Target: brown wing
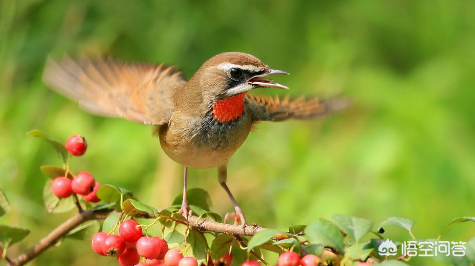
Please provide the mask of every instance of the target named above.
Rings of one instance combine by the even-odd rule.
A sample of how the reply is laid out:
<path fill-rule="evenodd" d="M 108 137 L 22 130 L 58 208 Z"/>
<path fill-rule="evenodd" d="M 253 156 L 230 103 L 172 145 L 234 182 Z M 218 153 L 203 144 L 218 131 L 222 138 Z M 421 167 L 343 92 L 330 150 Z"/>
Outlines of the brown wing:
<path fill-rule="evenodd" d="M 100 59 L 92 61 L 87 58 L 75 61 L 65 55 L 61 62 L 57 62 L 49 58 L 46 64 L 43 79 L 52 88 L 59 93 L 73 100 L 78 101 L 81 107 L 92 113 L 105 116 L 122 117 L 140 123 L 156 125 L 166 124 L 169 120 L 173 111 L 171 96 L 180 86 L 184 81 L 182 74 L 174 68 L 161 65 L 148 65 L 128 64 L 110 59 Z"/>
<path fill-rule="evenodd" d="M 348 105 L 348 101 L 341 99 L 333 99 L 325 101 L 320 100 L 317 98 L 306 100 L 302 97 L 292 100 L 287 96 L 282 99 L 276 96 L 275 97 L 269 96 L 248 94 L 245 98 L 246 105 L 251 111 L 255 121 L 281 121 L 289 119 L 308 119 L 326 115 L 332 112 L 346 108 Z"/>

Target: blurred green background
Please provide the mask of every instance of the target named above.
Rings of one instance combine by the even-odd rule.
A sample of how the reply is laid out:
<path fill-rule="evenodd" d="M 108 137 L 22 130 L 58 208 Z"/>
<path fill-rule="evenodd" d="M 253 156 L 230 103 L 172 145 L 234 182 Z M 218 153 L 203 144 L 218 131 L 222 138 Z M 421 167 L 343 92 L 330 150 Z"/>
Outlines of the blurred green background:
<path fill-rule="evenodd" d="M 73 171 L 89 170 L 101 182 L 129 188 L 143 201 L 160 208 L 168 206 L 181 188 L 181 167 L 166 157 L 150 128 L 124 120 L 98 117 L 84 113 L 76 104 L 49 90 L 40 80 L 47 55 L 59 57 L 66 52 L 74 55 L 108 55 L 128 61 L 163 62 L 180 66 L 188 79 L 207 58 L 224 51 L 241 51 L 253 54 L 272 67 L 291 72 L 289 77 L 279 77 L 279 81 L 291 87 L 290 94 L 327 96 L 342 94 L 355 102 L 353 109 L 324 120 L 303 122 L 261 123 L 230 161 L 229 185 L 244 209 L 249 221 L 263 226 L 284 229 L 291 224 L 306 224 L 321 217 L 330 218 L 333 213 L 342 213 L 367 218 L 377 223 L 391 216 L 402 216 L 417 221 L 413 233 L 419 238 L 436 237 L 452 218 L 474 214 L 475 156 L 475 1 L 404 0 L 372 1 L 105 1 L 83 0 L 74 1 L 0 0 L 0 187 L 9 198 L 14 211 L 0 219 L 0 223 L 30 228 L 34 231 L 24 242 L 11 248 L 10 254 L 18 254 L 72 214 L 54 215 L 46 213 L 42 200 L 42 188 L 46 179 L 39 171 L 40 164 L 61 164 L 52 149 L 43 142 L 24 135 L 31 129 L 41 129 L 62 140 L 75 133 L 83 134 L 90 144 L 87 156 L 73 159 Z M 70 240 L 41 256 L 30 265 L 96 265 L 113 261 L 95 255 L 90 251 L 89 243 Z M 190 187 L 202 187 L 210 192 L 216 212 L 223 214 L 232 210 L 232 205 L 220 187 L 214 170 L 191 170 Z M 452 241 L 466 241 L 475 235 L 475 225 L 467 223 L 452 228 L 443 239 Z M 403 230 L 387 229 L 387 236 L 395 241 L 408 238 Z M 254 93 L 283 93 L 261 90 Z"/>

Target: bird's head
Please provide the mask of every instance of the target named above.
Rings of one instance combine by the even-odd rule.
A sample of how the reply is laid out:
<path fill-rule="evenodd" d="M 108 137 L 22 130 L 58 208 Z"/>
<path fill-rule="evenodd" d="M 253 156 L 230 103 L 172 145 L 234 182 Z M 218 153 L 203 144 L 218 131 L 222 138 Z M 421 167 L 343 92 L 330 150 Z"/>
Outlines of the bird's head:
<path fill-rule="evenodd" d="M 257 58 L 249 54 L 237 52 L 225 52 L 217 55 L 207 60 L 193 76 L 187 84 L 187 89 L 179 93 L 188 99 L 188 103 L 193 102 L 197 105 L 203 106 L 203 112 L 207 113 L 211 112 L 216 119 L 221 122 L 226 122 L 233 121 L 242 116 L 245 109 L 244 100 L 246 93 L 256 88 L 268 88 L 287 89 L 289 88 L 273 81 L 266 76 L 277 75 L 286 75 L 289 73 L 279 70 L 271 69 Z"/>
<path fill-rule="evenodd" d="M 288 89 L 288 87 L 278 83 L 273 82 L 272 80 L 267 78 L 267 76 L 276 75 L 288 75 L 288 73 L 280 70 L 271 69 L 257 58 L 249 54 L 237 52 L 225 52 L 217 55 L 207 60 L 197 72 L 193 78 L 199 78 L 199 82 L 207 92 L 211 94 L 210 96 L 216 100 L 220 100 L 245 93 L 256 88 L 269 88 Z"/>

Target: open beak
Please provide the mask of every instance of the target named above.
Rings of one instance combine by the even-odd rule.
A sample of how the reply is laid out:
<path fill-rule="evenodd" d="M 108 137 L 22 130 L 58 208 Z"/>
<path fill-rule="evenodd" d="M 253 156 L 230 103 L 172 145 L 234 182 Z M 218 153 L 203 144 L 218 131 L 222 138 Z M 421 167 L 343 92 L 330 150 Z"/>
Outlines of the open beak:
<path fill-rule="evenodd" d="M 248 80 L 248 83 L 252 85 L 258 87 L 271 88 L 286 89 L 290 89 L 286 86 L 278 83 L 273 82 L 271 79 L 264 78 L 272 75 L 289 75 L 289 73 L 281 70 L 268 69 L 265 74 L 257 75 Z"/>

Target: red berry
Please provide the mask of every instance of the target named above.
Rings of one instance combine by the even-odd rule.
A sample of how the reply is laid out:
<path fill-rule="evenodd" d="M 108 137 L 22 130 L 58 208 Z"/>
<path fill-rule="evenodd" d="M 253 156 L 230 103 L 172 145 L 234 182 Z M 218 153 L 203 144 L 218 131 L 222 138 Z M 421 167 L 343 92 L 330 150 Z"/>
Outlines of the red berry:
<path fill-rule="evenodd" d="M 93 192 L 95 185 L 95 181 L 93 177 L 89 172 L 85 171 L 83 171 L 78 174 L 73 180 L 71 185 L 72 189 L 73 192 L 85 196 Z"/>
<path fill-rule="evenodd" d="M 165 265 L 161 260 L 157 259 L 146 259 L 145 261 L 145 265 L 150 266 L 165 266 Z"/>
<path fill-rule="evenodd" d="M 300 264 L 300 259 L 299 255 L 295 252 L 284 252 L 279 256 L 278 263 L 279 266 L 299 266 Z"/>
<path fill-rule="evenodd" d="M 102 249 L 104 253 L 108 256 L 114 256 L 122 254 L 124 252 L 126 245 L 124 241 L 117 235 L 110 235 L 104 240 Z"/>
<path fill-rule="evenodd" d="M 62 177 L 58 177 L 53 180 L 53 181 L 51 185 L 51 189 L 54 195 L 55 195 L 60 198 L 66 198 L 72 195 L 72 181 L 70 178 Z"/>
<path fill-rule="evenodd" d="M 335 265 L 339 265 L 341 260 L 336 254 L 331 251 L 325 249 L 322 253 L 321 256 L 321 260 L 326 264 Z"/>
<path fill-rule="evenodd" d="M 150 237 L 144 236 L 137 240 L 136 247 L 139 255 L 146 258 L 151 259 L 155 259 L 159 257 L 160 255 L 161 250 L 159 240 L 161 238 L 155 237 Z"/>
<path fill-rule="evenodd" d="M 65 146 L 66 148 L 72 155 L 77 156 L 81 156 L 86 152 L 87 148 L 87 143 L 84 137 L 80 135 L 73 135 L 67 139 Z"/>
<path fill-rule="evenodd" d="M 142 261 L 143 262 L 140 262 L 134 266 L 148 266 L 148 264 L 146 264 L 146 263 Z"/>
<path fill-rule="evenodd" d="M 306 254 L 301 260 L 301 265 L 304 266 L 316 266 L 323 261 L 317 256 L 313 254 Z"/>
<path fill-rule="evenodd" d="M 233 260 L 233 255 L 229 253 L 227 254 L 226 254 L 215 262 L 214 265 L 223 266 L 230 266 L 232 264 Z"/>
<path fill-rule="evenodd" d="M 122 266 L 133 266 L 139 263 L 140 259 L 140 257 L 137 252 L 135 248 L 126 248 L 123 253 L 118 256 L 117 259 L 118 263 Z"/>
<path fill-rule="evenodd" d="M 372 266 L 372 264 L 367 262 L 361 262 L 357 264 L 355 265 L 357 266 Z"/>
<path fill-rule="evenodd" d="M 120 236 L 125 242 L 130 243 L 134 243 L 142 237 L 142 228 L 137 226 L 139 226 L 139 223 L 134 220 L 126 220 L 120 225 L 119 230 L 119 234 Z"/>
<path fill-rule="evenodd" d="M 250 260 L 243 262 L 241 266 L 261 266 L 259 262 L 255 260 Z"/>
<path fill-rule="evenodd" d="M 97 196 L 97 192 L 100 187 L 100 184 L 97 182 L 96 181 L 93 190 L 93 191 L 88 194 L 84 196 L 83 195 L 83 199 L 89 202 L 96 203 L 100 201 L 100 200 Z"/>
<path fill-rule="evenodd" d="M 192 257 L 186 257 L 182 258 L 179 262 L 179 266 L 198 266 L 198 262 L 197 262 L 196 258 Z"/>
<path fill-rule="evenodd" d="M 168 247 L 167 243 L 164 239 L 160 238 L 158 240 L 160 248 L 160 254 L 157 258 L 158 260 L 162 260 L 164 259 L 166 254 L 168 251 Z"/>
<path fill-rule="evenodd" d="M 92 239 L 92 243 L 91 245 L 93 250 L 98 254 L 102 256 L 106 256 L 102 249 L 104 241 L 108 236 L 107 233 L 103 232 L 99 232 L 95 234 Z"/>
<path fill-rule="evenodd" d="M 183 255 L 179 250 L 175 248 L 176 249 L 171 249 L 167 252 L 165 256 L 164 261 L 167 266 L 178 266 L 180 261 L 183 257 Z"/>

